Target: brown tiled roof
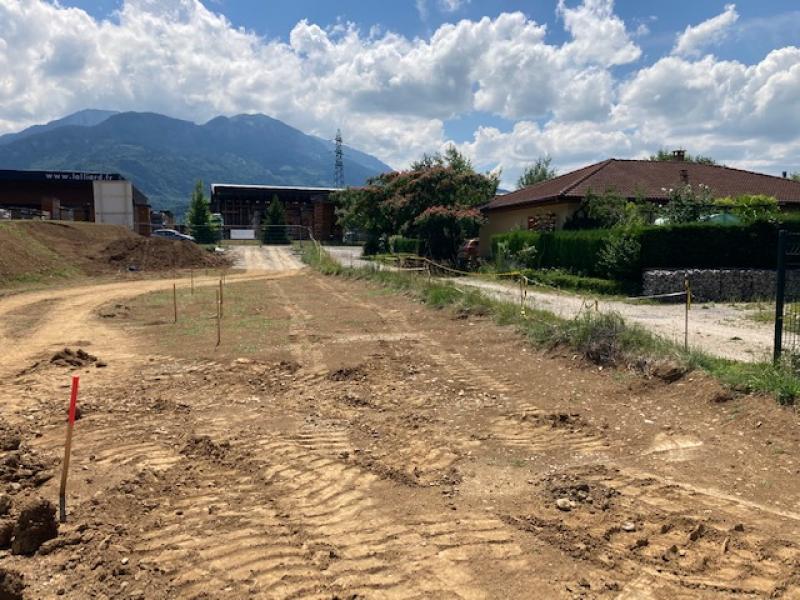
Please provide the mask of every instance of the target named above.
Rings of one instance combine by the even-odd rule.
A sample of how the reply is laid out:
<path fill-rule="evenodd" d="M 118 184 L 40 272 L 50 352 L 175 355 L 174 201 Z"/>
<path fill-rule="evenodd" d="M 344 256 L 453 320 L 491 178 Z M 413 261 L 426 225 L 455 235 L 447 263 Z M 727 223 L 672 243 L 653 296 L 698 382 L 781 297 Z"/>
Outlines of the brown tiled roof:
<path fill-rule="evenodd" d="M 710 187 L 715 197 L 736 196 L 746 194 L 762 194 L 775 197 L 782 204 L 795 204 L 800 206 L 800 182 L 764 174 L 721 166 L 706 165 L 680 161 L 658 161 L 609 159 L 493 199 L 484 209 L 491 210 L 547 203 L 555 201 L 578 201 L 586 196 L 589 190 L 600 195 L 610 190 L 629 198 L 641 197 L 654 201 L 665 201 L 670 197 L 667 190 L 683 185 L 685 177 L 691 185 L 703 184 Z"/>

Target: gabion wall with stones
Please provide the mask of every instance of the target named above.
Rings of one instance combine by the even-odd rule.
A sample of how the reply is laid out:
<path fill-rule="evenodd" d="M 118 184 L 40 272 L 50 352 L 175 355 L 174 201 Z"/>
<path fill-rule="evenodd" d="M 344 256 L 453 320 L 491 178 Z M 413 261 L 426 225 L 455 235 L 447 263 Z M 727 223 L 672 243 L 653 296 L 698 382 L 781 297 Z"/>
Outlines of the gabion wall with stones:
<path fill-rule="evenodd" d="M 693 298 L 699 301 L 746 301 L 775 299 L 776 271 L 748 269 L 727 269 L 723 270 L 701 269 L 680 269 L 678 270 L 648 270 L 643 273 L 643 295 L 648 296 L 684 291 L 684 276 L 688 275 Z M 786 286 L 787 297 L 797 297 L 800 293 L 800 271 L 787 271 Z M 675 302 L 681 302 L 684 298 L 676 297 Z"/>

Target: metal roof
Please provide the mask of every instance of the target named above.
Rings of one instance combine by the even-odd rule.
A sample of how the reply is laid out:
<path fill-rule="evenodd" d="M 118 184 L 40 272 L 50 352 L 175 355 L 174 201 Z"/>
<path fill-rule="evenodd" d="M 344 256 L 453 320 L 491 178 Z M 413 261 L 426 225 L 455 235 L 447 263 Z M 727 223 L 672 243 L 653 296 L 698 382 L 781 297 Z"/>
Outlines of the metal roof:
<path fill-rule="evenodd" d="M 329 187 L 292 186 L 271 185 L 253 184 L 255 185 L 240 184 L 215 183 L 211 185 L 212 194 L 216 188 L 249 189 L 270 190 L 277 190 L 312 191 L 322 191 L 333 192 L 340 191 L 345 188 Z"/>

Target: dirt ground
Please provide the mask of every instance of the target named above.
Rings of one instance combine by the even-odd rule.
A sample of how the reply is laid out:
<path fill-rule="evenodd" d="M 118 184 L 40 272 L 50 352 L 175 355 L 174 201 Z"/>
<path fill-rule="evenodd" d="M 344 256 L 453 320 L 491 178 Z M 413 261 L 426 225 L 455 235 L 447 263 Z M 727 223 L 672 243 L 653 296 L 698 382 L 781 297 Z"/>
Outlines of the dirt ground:
<path fill-rule="evenodd" d="M 80 374 L 82 418 L 77 422 L 69 489 L 69 518 L 56 539 L 31 558 L 0 551 L 0 567 L 23 574 L 28 598 L 616 598 L 621 599 L 800 598 L 800 494 L 797 413 L 759 396 L 731 396 L 712 381 L 692 373 L 672 383 L 586 365 L 567 353 L 543 353 L 485 319 L 429 309 L 364 282 L 351 282 L 295 270 L 251 271 L 227 278 L 225 327 L 245 323 L 245 311 L 284 329 L 264 329 L 262 344 L 242 349 L 229 337 L 217 348 L 192 326 L 181 329 L 183 344 L 161 343 L 172 331 L 170 306 L 135 298 L 171 288 L 171 281 L 139 281 L 21 294 L 0 300 L 0 341 L 6 350 L 0 368 L 3 421 L 23 439 L 19 450 L 0 450 L 0 490 L 12 496 L 12 516 L 29 496 L 56 500 L 70 374 Z M 63 347 L 85 350 L 98 360 L 76 368 L 49 361 Z M 198 290 L 218 284 L 211 276 L 197 281 Z"/>
<path fill-rule="evenodd" d="M 752 303 L 694 303 L 689 315 L 689 345 L 710 354 L 734 360 L 749 362 L 770 360 L 774 334 L 773 322 L 757 322 L 751 317 L 754 311 Z M 683 304 L 657 304 L 599 298 L 598 309 L 605 312 L 617 312 L 629 322 L 639 324 L 650 331 L 679 344 L 683 344 L 685 337 L 685 308 Z M 530 288 L 527 293 L 527 305 L 557 314 L 566 318 L 572 318 L 589 305 L 593 307 L 595 298 L 590 294 L 581 295 L 562 291 Z M 489 295 L 505 300 L 519 301 L 519 289 L 516 284 L 475 278 L 459 278 L 451 280 L 457 285 L 477 287 Z M 357 267 L 375 264 L 361 259 L 361 247 L 331 247 L 326 250 L 344 265 Z M 771 308 L 768 302 L 764 308 Z"/>

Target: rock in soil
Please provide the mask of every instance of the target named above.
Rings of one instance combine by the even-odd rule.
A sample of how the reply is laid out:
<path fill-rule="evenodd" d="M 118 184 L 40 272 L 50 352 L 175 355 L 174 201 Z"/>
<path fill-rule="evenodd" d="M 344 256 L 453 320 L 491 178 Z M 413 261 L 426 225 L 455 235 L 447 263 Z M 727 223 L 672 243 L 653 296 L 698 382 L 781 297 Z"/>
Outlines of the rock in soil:
<path fill-rule="evenodd" d="M 567 498 L 560 498 L 556 500 L 556 505 L 558 509 L 567 512 L 572 510 L 573 506 L 573 502 Z"/>
<path fill-rule="evenodd" d="M 56 509 L 48 500 L 38 499 L 27 504 L 22 510 L 13 531 L 12 554 L 21 555 L 30 555 L 35 553 L 43 543 L 56 537 L 58 533 L 58 525 L 55 518 Z"/>
<path fill-rule="evenodd" d="M 22 575 L 16 572 L 0 567 L 0 600 L 23 600 L 24 596 L 24 580 Z"/>
<path fill-rule="evenodd" d="M 0 549 L 6 549 L 10 547 L 13 535 L 14 525 L 14 521 L 11 519 L 6 519 L 1 521 L 0 522 Z"/>
<path fill-rule="evenodd" d="M 651 375 L 668 383 L 672 383 L 679 380 L 685 376 L 688 372 L 687 368 L 673 361 L 665 360 L 654 363 L 651 368 Z"/>
<path fill-rule="evenodd" d="M 12 507 L 12 501 L 10 497 L 6 494 L 0 494 L 0 517 L 6 516 L 10 511 Z"/>
<path fill-rule="evenodd" d="M 18 449 L 21 443 L 21 438 L 19 432 L 4 423 L 0 423 L 0 450 L 5 451 L 14 451 Z"/>

